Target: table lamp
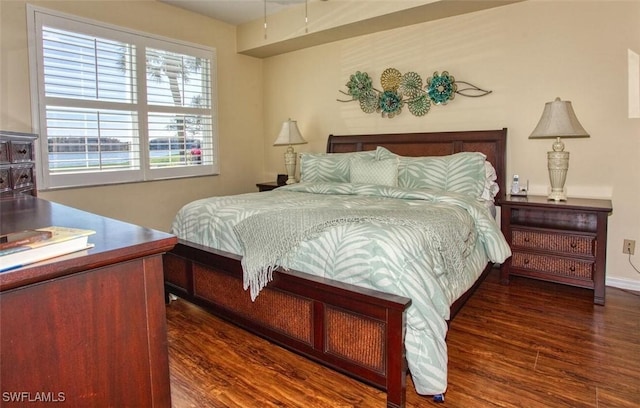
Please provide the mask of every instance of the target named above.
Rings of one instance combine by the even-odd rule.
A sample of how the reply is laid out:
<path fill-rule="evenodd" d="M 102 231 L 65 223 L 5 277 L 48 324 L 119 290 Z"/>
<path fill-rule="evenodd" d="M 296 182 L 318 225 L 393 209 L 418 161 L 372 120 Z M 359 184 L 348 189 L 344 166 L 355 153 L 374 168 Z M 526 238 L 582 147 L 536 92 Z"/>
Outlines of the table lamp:
<path fill-rule="evenodd" d="M 546 103 L 541 117 L 535 129 L 528 139 L 554 138 L 556 139 L 552 146 L 553 151 L 547 152 L 549 177 L 551 185 L 551 191 L 548 197 L 549 200 L 560 201 L 566 201 L 566 195 L 564 189 L 569 163 L 569 152 L 564 151 L 565 146 L 561 139 L 564 138 L 587 138 L 589 135 L 579 122 L 575 114 L 570 101 L 563 101 L 558 97 L 554 101 Z"/>
<path fill-rule="evenodd" d="M 289 119 L 283 123 L 279 134 L 273 145 L 275 146 L 288 145 L 288 147 L 284 155 L 285 159 L 285 166 L 288 177 L 286 184 L 291 184 L 295 183 L 296 155 L 292 145 L 308 143 L 303 139 L 297 125 L 297 121 Z"/>

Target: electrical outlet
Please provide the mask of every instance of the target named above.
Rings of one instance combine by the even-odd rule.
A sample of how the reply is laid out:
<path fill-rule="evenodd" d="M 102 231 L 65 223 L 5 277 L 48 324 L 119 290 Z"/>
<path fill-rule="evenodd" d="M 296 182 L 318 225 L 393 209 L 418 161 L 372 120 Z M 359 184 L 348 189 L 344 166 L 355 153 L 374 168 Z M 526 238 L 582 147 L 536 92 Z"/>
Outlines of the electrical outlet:
<path fill-rule="evenodd" d="M 635 240 L 633 240 L 625 239 L 623 243 L 623 253 L 633 255 L 635 251 Z"/>

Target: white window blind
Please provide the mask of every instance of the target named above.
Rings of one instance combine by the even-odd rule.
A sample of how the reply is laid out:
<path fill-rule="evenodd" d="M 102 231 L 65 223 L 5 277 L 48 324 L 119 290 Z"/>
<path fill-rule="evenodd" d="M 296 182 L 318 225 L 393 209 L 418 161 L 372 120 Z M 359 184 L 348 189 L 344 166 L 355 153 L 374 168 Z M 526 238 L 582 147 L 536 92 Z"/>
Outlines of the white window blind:
<path fill-rule="evenodd" d="M 40 141 L 41 187 L 52 188 L 142 181 L 166 178 L 218 174 L 215 113 L 215 52 L 211 49 L 177 42 L 52 12 L 30 6 L 35 54 L 31 56 L 32 73 L 38 90 L 34 108 L 38 111 Z"/>

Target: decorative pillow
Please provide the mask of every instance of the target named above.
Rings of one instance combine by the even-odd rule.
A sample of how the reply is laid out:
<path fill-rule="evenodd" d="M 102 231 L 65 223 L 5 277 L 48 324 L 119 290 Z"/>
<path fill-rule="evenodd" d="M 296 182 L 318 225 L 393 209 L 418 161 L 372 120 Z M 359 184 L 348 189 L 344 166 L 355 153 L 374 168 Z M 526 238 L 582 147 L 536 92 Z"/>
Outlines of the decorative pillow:
<path fill-rule="evenodd" d="M 485 186 L 486 172 L 485 167 L 486 156 L 478 152 L 462 152 L 446 156 L 411 157 L 399 156 L 382 147 L 377 147 L 376 156 L 379 160 L 391 157 L 399 157 L 398 183 L 399 187 L 414 188 L 424 188 L 461 193 L 480 198 Z"/>
<path fill-rule="evenodd" d="M 350 161 L 352 157 L 365 157 L 374 158 L 377 152 L 373 151 L 368 151 L 344 153 L 300 153 L 300 182 L 350 182 Z"/>
<path fill-rule="evenodd" d="M 379 160 L 373 158 L 359 157 L 352 157 L 350 165 L 350 179 L 351 183 L 372 184 L 390 186 L 397 186 L 398 176 L 398 159 L 394 158 Z"/>

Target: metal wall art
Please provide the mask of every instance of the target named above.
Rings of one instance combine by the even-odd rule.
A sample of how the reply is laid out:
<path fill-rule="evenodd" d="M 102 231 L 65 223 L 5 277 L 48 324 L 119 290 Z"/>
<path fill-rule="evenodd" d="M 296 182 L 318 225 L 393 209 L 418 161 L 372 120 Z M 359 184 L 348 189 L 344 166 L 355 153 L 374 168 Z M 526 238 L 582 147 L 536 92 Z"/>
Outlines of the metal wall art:
<path fill-rule="evenodd" d="M 408 72 L 403 75 L 396 68 L 388 68 L 382 73 L 381 78 L 382 91 L 373 87 L 371 78 L 367 73 L 359 71 L 352 75 L 346 85 L 347 91 L 339 91 L 345 95 L 352 96 L 350 100 L 336 99 L 340 102 L 347 102 L 358 101 L 363 112 L 368 113 L 378 112 L 384 117 L 391 118 L 400 114 L 405 104 L 414 116 L 423 116 L 429 112 L 432 103 L 438 105 L 444 105 L 454 98 L 456 94 L 468 97 L 477 97 L 484 96 L 492 92 L 482 89 L 465 81 L 456 81 L 454 77 L 444 70 L 440 75 L 437 71 L 427 79 L 424 88 L 422 79 L 416 72 Z M 465 88 L 459 89 L 457 84 L 465 84 Z"/>

